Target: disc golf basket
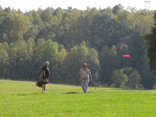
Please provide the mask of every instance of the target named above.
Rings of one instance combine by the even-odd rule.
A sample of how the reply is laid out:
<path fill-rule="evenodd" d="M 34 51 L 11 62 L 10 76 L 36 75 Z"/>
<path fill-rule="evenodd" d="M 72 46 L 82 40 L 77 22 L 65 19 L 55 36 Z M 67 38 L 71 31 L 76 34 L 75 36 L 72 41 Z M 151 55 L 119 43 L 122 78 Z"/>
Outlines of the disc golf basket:
<path fill-rule="evenodd" d="M 93 75 L 94 80 L 93 83 L 95 85 L 95 89 L 96 91 L 96 87 L 100 84 L 99 77 L 100 75 L 96 73 L 94 74 Z"/>

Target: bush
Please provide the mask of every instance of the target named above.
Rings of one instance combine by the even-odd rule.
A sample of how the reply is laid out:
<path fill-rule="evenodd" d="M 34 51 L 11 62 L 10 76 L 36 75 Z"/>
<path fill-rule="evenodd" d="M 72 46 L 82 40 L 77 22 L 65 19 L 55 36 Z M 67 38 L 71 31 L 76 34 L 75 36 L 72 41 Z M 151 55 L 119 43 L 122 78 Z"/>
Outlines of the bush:
<path fill-rule="evenodd" d="M 140 83 L 141 78 L 139 74 L 139 72 L 134 69 L 130 67 L 127 68 L 116 70 L 113 72 L 113 76 L 111 80 L 113 81 L 112 85 L 110 86 L 115 88 L 130 89 L 143 89 L 143 87 Z"/>

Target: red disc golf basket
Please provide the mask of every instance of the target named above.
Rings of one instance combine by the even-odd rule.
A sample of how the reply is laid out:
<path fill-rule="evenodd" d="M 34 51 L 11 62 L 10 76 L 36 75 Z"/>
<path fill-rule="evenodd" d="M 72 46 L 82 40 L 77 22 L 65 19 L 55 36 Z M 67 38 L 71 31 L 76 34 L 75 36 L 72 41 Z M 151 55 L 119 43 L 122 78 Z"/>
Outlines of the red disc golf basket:
<path fill-rule="evenodd" d="M 123 55 L 123 69 L 124 67 L 124 60 L 125 62 L 124 58 L 129 58 L 131 56 L 129 55 Z"/>

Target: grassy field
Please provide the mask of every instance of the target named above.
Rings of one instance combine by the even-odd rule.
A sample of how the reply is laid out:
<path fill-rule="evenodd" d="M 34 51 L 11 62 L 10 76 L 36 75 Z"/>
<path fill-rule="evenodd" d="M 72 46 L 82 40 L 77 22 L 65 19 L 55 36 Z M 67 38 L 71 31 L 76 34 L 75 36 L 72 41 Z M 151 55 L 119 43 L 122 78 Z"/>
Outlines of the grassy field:
<path fill-rule="evenodd" d="M 60 85 L 48 84 L 47 87 L 47 93 L 41 93 L 41 88 L 35 86 L 35 82 L 16 81 L 6 80 L 0 80 L 0 117 L 74 117 L 78 116 L 87 117 L 156 117 L 156 90 L 125 90 L 106 88 L 99 88 L 97 89 L 89 87 L 89 93 L 83 93 L 80 87 L 64 85 Z"/>

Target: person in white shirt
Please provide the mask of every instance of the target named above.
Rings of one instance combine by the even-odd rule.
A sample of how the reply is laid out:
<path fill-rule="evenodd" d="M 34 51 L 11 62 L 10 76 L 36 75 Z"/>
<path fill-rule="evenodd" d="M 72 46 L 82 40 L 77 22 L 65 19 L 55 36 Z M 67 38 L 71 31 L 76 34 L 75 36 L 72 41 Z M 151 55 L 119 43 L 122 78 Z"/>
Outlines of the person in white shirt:
<path fill-rule="evenodd" d="M 87 63 L 84 63 L 83 66 L 84 67 L 80 69 L 79 74 L 79 81 L 81 81 L 81 85 L 84 92 L 87 92 L 88 90 L 89 78 L 90 76 L 91 83 L 93 81 L 92 78 L 91 72 L 90 71 L 87 67 Z"/>

